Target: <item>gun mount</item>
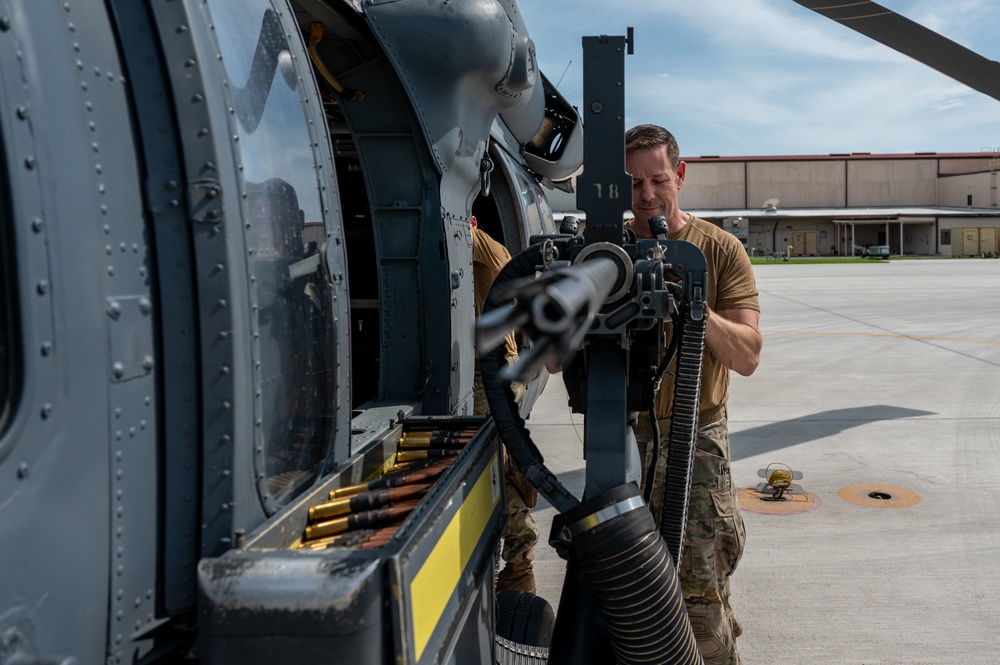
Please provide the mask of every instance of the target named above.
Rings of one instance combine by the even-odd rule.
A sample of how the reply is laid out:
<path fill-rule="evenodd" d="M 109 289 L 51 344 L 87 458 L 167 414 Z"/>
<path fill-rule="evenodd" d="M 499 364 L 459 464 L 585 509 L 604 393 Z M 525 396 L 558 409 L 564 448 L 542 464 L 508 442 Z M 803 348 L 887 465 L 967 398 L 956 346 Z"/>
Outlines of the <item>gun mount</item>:
<path fill-rule="evenodd" d="M 630 178 L 624 171 L 623 55 L 633 45 L 630 37 L 584 38 L 585 108 L 589 110 L 580 206 L 589 212 L 584 236 L 564 234 L 533 237 L 531 247 L 512 259 L 495 281 L 476 329 L 485 389 L 500 435 L 515 462 L 559 513 L 550 540 L 569 564 L 553 635 L 548 663 L 702 663 L 686 613 L 674 563 L 680 559 L 693 455 L 705 328 L 706 259 L 691 243 L 666 240 L 661 229 L 654 239 L 638 239 L 622 225 L 622 215 L 630 200 L 620 193 L 631 191 Z M 586 487 L 582 501 L 571 495 L 548 469 L 516 411 L 508 382 L 529 375 L 543 363 L 561 365 L 572 409 L 585 415 Z M 630 414 L 652 407 L 655 392 L 670 360 L 676 355 L 678 363 L 665 504 L 660 525 L 655 525 L 638 490 L 639 478 L 627 461 L 638 458 L 629 423 Z M 514 327 L 530 336 L 533 347 L 516 364 L 506 369 L 498 343 Z M 672 322 L 670 340 L 666 339 L 665 322 Z"/>

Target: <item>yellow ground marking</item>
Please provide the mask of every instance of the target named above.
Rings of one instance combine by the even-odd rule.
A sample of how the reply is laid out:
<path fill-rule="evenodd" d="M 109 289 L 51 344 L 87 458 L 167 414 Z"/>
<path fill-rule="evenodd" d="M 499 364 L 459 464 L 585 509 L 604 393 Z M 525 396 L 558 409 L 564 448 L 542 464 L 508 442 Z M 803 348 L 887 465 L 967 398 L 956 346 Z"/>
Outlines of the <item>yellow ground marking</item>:
<path fill-rule="evenodd" d="M 502 479 L 496 453 L 477 480 L 410 584 L 412 630 L 415 658 L 419 661 L 427 644 L 460 580 L 502 493 Z"/>

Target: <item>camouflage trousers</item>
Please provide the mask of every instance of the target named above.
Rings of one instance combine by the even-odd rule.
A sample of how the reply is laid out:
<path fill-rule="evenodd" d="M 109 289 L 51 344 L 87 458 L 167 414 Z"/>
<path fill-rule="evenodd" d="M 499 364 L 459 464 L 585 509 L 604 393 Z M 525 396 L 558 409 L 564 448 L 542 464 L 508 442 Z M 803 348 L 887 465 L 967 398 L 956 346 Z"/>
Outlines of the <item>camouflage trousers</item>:
<path fill-rule="evenodd" d="M 538 527 L 530 512 L 537 502 L 537 492 L 517 467 L 504 448 L 503 454 L 504 458 L 505 496 L 508 514 L 508 523 L 502 537 L 503 541 L 501 557 L 506 564 L 528 564 L 534 559 L 534 547 L 539 537 Z"/>
<path fill-rule="evenodd" d="M 730 473 L 730 453 L 727 417 L 698 427 L 686 529 L 678 572 L 690 621 L 706 665 L 739 665 L 741 661 L 735 640 L 743 631 L 729 603 L 730 591 L 729 578 L 735 570 L 743 552 L 746 535 Z M 663 504 L 667 459 L 669 419 L 659 419 L 661 453 L 656 462 L 650 506 L 655 522 L 659 524 Z M 645 477 L 652 452 L 649 419 L 641 415 L 639 423 L 634 427 Z M 643 486 L 650 481 L 644 477 Z"/>

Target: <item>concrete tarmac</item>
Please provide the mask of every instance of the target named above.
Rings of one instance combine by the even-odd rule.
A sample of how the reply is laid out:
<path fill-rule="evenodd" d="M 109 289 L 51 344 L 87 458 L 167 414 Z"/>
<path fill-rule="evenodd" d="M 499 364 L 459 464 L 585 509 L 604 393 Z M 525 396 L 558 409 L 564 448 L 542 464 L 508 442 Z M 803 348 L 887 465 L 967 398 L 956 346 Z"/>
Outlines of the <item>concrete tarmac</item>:
<path fill-rule="evenodd" d="M 905 665 L 992 664 L 1000 662 L 1000 363 L 1000 260 L 966 259 L 884 260 L 863 264 L 781 264 L 756 266 L 764 343 L 761 365 L 752 377 L 733 376 L 729 406 L 733 478 L 738 487 L 751 489 L 760 481 L 758 470 L 778 461 L 803 474 L 800 484 L 814 502 L 811 510 L 787 514 L 743 510 L 748 535 L 745 554 L 732 580 L 732 603 L 746 630 L 738 642 L 744 663 Z M 527 424 L 548 465 L 577 497 L 583 494 L 582 416 L 570 414 L 560 374 L 552 377 Z M 539 593 L 557 609 L 565 566 L 546 542 L 554 510 L 541 497 L 534 513 L 542 533 L 535 564 Z M 743 488 L 741 504 L 754 509 L 769 505 Z"/>

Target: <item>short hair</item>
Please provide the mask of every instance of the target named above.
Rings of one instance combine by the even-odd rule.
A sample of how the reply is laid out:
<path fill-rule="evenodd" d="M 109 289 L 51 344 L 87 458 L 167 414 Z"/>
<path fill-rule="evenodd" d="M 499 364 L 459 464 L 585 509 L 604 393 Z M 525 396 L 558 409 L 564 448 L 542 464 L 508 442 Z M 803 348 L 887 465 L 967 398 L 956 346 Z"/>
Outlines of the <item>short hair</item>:
<path fill-rule="evenodd" d="M 629 153 L 634 151 L 664 146 L 667 150 L 667 154 L 672 166 L 676 169 L 680 161 L 679 147 L 675 138 L 670 132 L 661 126 L 650 124 L 642 124 L 629 129 L 625 135 L 625 152 Z"/>

